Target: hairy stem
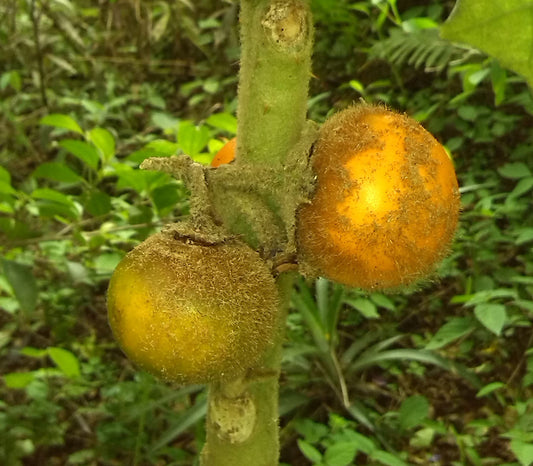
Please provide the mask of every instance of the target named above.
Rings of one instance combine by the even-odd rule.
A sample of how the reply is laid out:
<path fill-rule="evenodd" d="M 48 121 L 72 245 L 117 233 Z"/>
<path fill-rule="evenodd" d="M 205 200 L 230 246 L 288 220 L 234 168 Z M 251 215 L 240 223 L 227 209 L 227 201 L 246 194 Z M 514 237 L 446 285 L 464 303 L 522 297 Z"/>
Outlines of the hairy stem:
<path fill-rule="evenodd" d="M 274 466 L 278 464 L 279 454 L 279 430 L 278 417 L 279 375 L 281 362 L 285 320 L 294 278 L 293 274 L 285 274 L 279 278 L 278 283 L 282 302 L 280 310 L 279 330 L 274 344 L 264 357 L 261 365 L 249 373 L 245 379 L 227 383 L 212 384 L 209 388 L 209 406 L 206 426 L 207 440 L 202 453 L 201 466 Z"/>
<path fill-rule="evenodd" d="M 310 71 L 312 40 L 312 29 L 311 16 L 307 3 L 297 0 L 241 0 L 241 37 L 242 45 L 239 90 L 237 156 L 253 162 L 273 165 L 282 162 L 293 145 L 297 142 L 305 122 Z"/>
<path fill-rule="evenodd" d="M 308 2 L 300 0 L 241 0 L 240 20 L 242 48 L 239 88 L 237 162 L 241 169 L 245 166 L 252 174 L 262 166 L 268 166 L 269 172 L 255 180 L 252 175 L 248 191 L 235 190 L 235 181 L 228 185 L 236 191 L 237 197 L 231 202 L 224 185 L 223 170 L 218 170 L 221 188 L 215 193 L 215 209 L 223 223 L 242 235 L 246 241 L 263 251 L 276 250 L 284 244 L 260 233 L 266 224 L 295 222 L 282 212 L 288 201 L 293 217 L 298 200 L 286 199 L 292 191 L 260 188 L 262 183 L 284 179 L 289 156 L 310 131 L 306 126 L 308 83 L 311 73 L 312 22 Z M 280 294 L 279 329 L 273 345 L 258 366 L 250 370 L 242 379 L 226 383 L 212 384 L 209 388 L 209 406 L 206 426 L 207 440 L 201 456 L 201 465 L 209 466 L 276 466 L 279 460 L 279 433 L 278 412 L 279 378 L 285 322 L 294 277 L 292 273 L 284 273 L 277 279 Z M 241 216 L 252 224 L 250 229 L 238 229 Z M 291 230 L 290 225 L 280 226 L 282 233 Z M 272 209 L 273 221 L 264 210 Z M 217 178 L 214 171 L 211 181 L 213 186 Z M 235 211 L 239 212 L 238 220 L 234 220 Z M 289 244 L 290 240 L 285 237 L 283 241 Z"/>

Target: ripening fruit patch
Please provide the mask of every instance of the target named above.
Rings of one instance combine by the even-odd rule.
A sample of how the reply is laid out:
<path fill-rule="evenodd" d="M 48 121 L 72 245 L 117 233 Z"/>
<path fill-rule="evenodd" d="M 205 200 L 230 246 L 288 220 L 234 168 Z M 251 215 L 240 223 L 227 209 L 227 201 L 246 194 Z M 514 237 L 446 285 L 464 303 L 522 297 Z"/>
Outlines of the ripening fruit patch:
<path fill-rule="evenodd" d="M 276 326 L 278 301 L 276 285 L 269 269 L 256 252 L 243 243 L 199 244 L 190 240 L 176 239 L 170 231 L 153 235 L 127 254 L 117 267 L 111 279 L 108 294 L 108 311 L 110 326 L 121 348 L 132 361 L 143 369 L 167 381 L 176 381 L 184 384 L 205 383 L 238 375 L 254 365 L 270 343 Z"/>
<path fill-rule="evenodd" d="M 312 162 L 316 178 L 316 189 L 310 203 L 303 206 L 298 215 L 297 236 L 301 261 L 315 273 L 347 285 L 367 289 L 390 289 L 411 284 L 431 273 L 435 266 L 447 253 L 457 225 L 460 207 L 459 191 L 453 164 L 442 146 L 422 126 L 412 119 L 379 106 L 359 105 L 338 113 L 325 122 L 315 145 Z"/>

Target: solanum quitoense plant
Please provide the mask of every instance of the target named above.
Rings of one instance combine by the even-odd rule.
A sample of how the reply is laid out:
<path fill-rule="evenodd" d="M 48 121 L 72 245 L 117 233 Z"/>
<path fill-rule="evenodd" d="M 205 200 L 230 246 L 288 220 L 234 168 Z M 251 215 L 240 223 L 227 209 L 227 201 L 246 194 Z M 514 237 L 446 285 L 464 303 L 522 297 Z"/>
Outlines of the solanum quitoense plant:
<path fill-rule="evenodd" d="M 241 0 L 241 26 L 242 46 L 238 118 L 239 143 L 221 161 L 217 158 L 212 167 L 202 167 L 184 156 L 146 160 L 142 168 L 166 170 L 187 183 L 191 191 L 191 219 L 179 228 L 178 238 L 157 235 L 126 256 L 113 277 L 108 297 L 110 322 L 122 348 L 139 365 L 166 379 L 186 383 L 207 381 L 210 385 L 206 444 L 201 457 L 203 465 L 249 466 L 251 458 L 259 466 L 278 465 L 277 378 L 280 370 L 283 316 L 287 309 L 292 276 L 298 270 L 309 278 L 322 275 L 345 284 L 371 290 L 405 286 L 426 276 L 449 249 L 459 214 L 459 195 L 452 163 L 441 145 L 413 120 L 380 107 L 361 105 L 332 116 L 320 129 L 305 120 L 313 29 L 309 7 L 305 0 Z M 240 270 L 243 264 L 245 273 L 230 274 L 233 268 Z M 227 164 L 236 150 L 235 163 Z"/>

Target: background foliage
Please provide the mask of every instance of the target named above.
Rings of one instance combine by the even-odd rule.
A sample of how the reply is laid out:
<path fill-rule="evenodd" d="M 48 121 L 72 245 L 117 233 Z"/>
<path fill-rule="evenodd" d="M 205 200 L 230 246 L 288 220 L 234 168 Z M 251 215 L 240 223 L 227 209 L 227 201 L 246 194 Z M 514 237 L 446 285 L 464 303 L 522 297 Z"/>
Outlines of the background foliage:
<path fill-rule="evenodd" d="M 105 294 L 110 273 L 125 253 L 164 224 L 188 215 L 187 191 L 168 175 L 136 169 L 144 157 L 186 153 L 205 164 L 236 130 L 235 110 L 239 50 L 237 5 L 229 1 L 173 1 L 7 0 L 0 4 L 0 217 L 0 465 L 193 464 L 204 440 L 205 391 L 199 386 L 181 388 L 162 384 L 131 366 L 114 344 L 106 321 Z M 498 61 L 471 47 L 447 42 L 439 36 L 439 27 L 453 9 L 452 1 L 384 0 L 312 0 L 317 35 L 308 116 L 317 121 L 359 99 L 385 103 L 418 119 L 453 153 L 462 193 L 463 214 L 451 256 L 441 265 L 440 277 L 424 288 L 399 295 L 365 294 L 320 279 L 311 284 L 300 281 L 294 290 L 281 381 L 282 462 L 292 465 L 530 465 L 533 460 L 533 333 L 533 241 L 531 132 L 533 103 L 524 79 L 505 70 Z"/>

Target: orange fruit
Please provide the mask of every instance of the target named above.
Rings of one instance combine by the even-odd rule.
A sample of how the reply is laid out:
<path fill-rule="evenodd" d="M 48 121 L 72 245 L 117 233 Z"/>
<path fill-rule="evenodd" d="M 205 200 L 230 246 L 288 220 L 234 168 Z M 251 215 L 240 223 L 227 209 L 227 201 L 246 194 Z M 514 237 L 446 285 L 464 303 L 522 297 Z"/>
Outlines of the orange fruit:
<path fill-rule="evenodd" d="M 167 381 L 175 381 L 186 384 L 205 383 L 241 374 L 255 363 L 271 341 L 276 323 L 278 297 L 276 285 L 268 267 L 254 250 L 240 242 L 206 245 L 174 238 L 171 233 L 158 233 L 149 238 L 127 254 L 114 271 L 108 290 L 108 315 L 111 328 L 121 348 L 131 360 L 143 369 Z"/>
<path fill-rule="evenodd" d="M 316 178 L 316 188 L 311 201 L 299 210 L 297 222 L 297 236 L 301 261 L 315 273 L 347 285 L 367 289 L 390 289 L 411 284 L 428 275 L 448 252 L 458 221 L 460 206 L 458 184 L 452 162 L 443 147 L 418 123 L 407 116 L 393 112 L 383 107 L 364 104 L 339 112 L 324 123 L 314 148 L 312 163 Z"/>
<path fill-rule="evenodd" d="M 211 163 L 211 167 L 217 167 L 224 164 L 227 164 L 234 160 L 237 140 L 235 136 L 227 142 L 217 153 L 213 159 Z"/>

